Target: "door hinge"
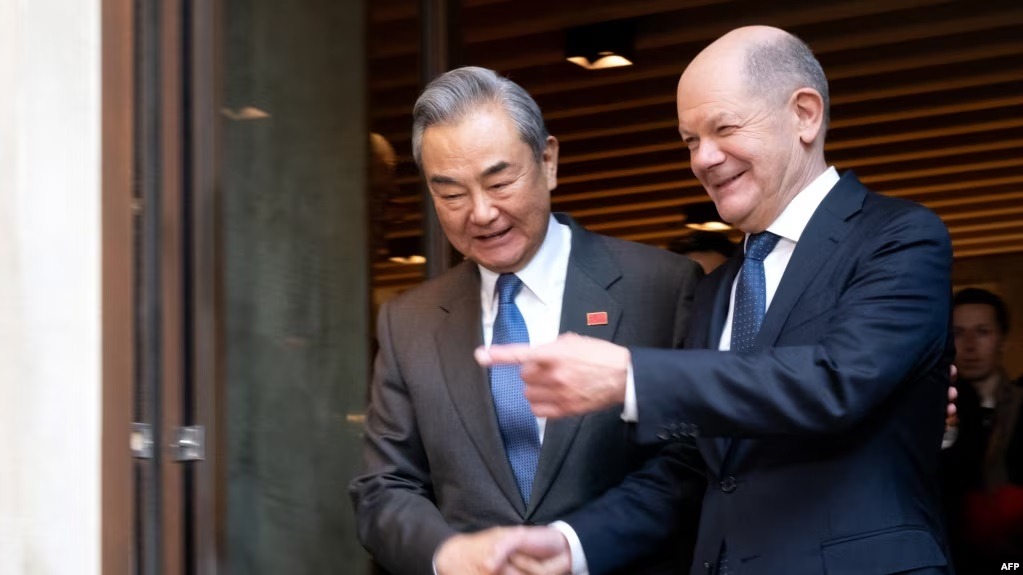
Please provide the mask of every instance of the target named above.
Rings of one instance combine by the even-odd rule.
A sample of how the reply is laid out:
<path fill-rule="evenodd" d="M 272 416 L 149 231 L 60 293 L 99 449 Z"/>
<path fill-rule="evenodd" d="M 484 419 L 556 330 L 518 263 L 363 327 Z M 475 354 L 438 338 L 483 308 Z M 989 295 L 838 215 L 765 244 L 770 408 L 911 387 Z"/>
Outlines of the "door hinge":
<path fill-rule="evenodd" d="M 203 426 L 187 426 L 174 429 L 175 437 L 171 446 L 173 459 L 180 462 L 195 461 L 200 461 L 205 459 L 205 430 Z"/>
<path fill-rule="evenodd" d="M 132 423 L 132 430 L 130 434 L 130 446 L 132 457 L 139 459 L 153 459 L 153 434 L 151 425 L 143 423 Z"/>

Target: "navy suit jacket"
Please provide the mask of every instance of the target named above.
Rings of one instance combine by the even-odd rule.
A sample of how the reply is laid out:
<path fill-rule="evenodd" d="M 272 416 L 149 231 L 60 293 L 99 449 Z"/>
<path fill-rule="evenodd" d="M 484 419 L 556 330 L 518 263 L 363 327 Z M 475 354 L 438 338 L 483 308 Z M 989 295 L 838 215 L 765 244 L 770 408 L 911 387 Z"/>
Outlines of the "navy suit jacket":
<path fill-rule="evenodd" d="M 637 437 L 646 443 L 694 436 L 708 466 L 710 479 L 704 502 L 692 573 L 712 573 L 724 542 L 732 573 L 862 575 L 930 568 L 942 573 L 946 564 L 946 543 L 939 509 L 936 476 L 942 433 L 952 347 L 949 334 L 951 249 L 947 229 L 934 213 L 914 203 L 869 192 L 850 172 L 844 175 L 814 213 L 797 245 L 750 353 L 716 352 L 726 317 L 732 283 L 741 265 L 741 253 L 714 273 L 698 288 L 687 348 L 681 351 L 632 349 L 639 414 Z"/>

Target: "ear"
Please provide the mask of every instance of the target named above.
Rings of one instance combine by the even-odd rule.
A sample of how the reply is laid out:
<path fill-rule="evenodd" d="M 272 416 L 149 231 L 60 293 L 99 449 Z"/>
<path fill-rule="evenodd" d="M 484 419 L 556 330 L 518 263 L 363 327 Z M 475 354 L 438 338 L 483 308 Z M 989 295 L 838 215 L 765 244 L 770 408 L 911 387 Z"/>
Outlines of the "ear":
<path fill-rule="evenodd" d="M 542 165 L 547 182 L 548 191 L 554 190 L 557 186 L 557 172 L 559 152 L 559 144 L 556 138 L 552 136 L 547 136 L 546 145 L 542 160 Z"/>
<path fill-rule="evenodd" d="M 824 112 L 824 105 L 822 96 L 816 90 L 806 87 L 794 92 L 791 99 L 791 105 L 796 117 L 797 129 L 801 142 L 805 145 L 809 145 L 817 141 L 823 130 Z"/>

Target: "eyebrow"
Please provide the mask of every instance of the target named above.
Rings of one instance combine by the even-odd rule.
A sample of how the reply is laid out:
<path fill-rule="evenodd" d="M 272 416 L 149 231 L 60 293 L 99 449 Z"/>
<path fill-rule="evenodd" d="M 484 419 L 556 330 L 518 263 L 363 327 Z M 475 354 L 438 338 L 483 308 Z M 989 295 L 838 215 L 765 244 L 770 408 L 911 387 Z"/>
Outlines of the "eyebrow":
<path fill-rule="evenodd" d="M 488 177 L 499 173 L 505 170 L 511 166 L 511 164 L 505 161 L 501 161 L 485 169 L 482 174 L 482 177 Z M 430 183 L 442 185 L 457 185 L 458 183 L 453 177 L 437 174 L 439 175 L 434 175 L 429 178 Z"/>
<path fill-rule="evenodd" d="M 501 161 L 484 170 L 482 174 L 483 177 L 487 177 L 501 172 L 511 166 L 507 161 Z"/>
<path fill-rule="evenodd" d="M 734 122 L 734 114 L 726 111 L 719 111 L 708 117 L 704 120 L 703 124 L 716 125 L 725 122 Z M 680 121 L 679 132 L 683 134 L 683 130 Z"/>
<path fill-rule="evenodd" d="M 430 183 L 434 184 L 451 185 L 457 184 L 456 180 L 448 176 L 440 175 L 434 175 L 430 177 Z"/>

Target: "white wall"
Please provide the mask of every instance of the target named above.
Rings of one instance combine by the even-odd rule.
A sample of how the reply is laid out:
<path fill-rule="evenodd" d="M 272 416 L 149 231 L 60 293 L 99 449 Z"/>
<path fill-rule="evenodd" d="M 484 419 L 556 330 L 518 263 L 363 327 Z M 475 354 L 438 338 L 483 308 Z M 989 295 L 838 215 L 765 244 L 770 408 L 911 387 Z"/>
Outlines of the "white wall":
<path fill-rule="evenodd" d="M 100 309 L 100 0 L 0 0 L 0 574 L 95 575 L 100 572 L 100 444 L 101 432 Z"/>

